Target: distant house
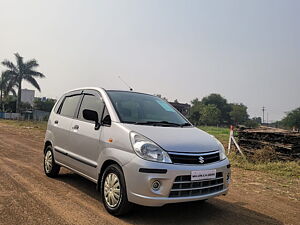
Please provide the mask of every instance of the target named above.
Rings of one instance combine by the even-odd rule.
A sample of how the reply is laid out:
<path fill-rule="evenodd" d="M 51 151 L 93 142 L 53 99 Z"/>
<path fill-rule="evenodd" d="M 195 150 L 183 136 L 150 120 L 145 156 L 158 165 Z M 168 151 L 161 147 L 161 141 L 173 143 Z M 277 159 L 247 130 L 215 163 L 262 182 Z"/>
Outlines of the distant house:
<path fill-rule="evenodd" d="M 169 102 L 172 106 L 178 110 L 179 112 L 185 116 L 187 116 L 189 112 L 191 106 L 189 104 L 185 103 L 173 102 Z"/>
<path fill-rule="evenodd" d="M 35 91 L 33 90 L 26 89 L 22 89 L 21 92 L 21 102 L 25 103 L 29 103 L 32 107 L 33 106 L 35 94 Z"/>

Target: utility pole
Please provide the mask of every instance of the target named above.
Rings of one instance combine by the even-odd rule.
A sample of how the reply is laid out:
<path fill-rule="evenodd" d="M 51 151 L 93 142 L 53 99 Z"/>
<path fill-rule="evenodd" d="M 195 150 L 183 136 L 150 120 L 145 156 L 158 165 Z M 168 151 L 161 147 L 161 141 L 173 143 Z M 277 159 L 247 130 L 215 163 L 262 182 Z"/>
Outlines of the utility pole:
<path fill-rule="evenodd" d="M 266 109 L 263 105 L 262 109 L 263 115 L 263 119 L 262 123 L 264 124 L 264 114 Z"/>

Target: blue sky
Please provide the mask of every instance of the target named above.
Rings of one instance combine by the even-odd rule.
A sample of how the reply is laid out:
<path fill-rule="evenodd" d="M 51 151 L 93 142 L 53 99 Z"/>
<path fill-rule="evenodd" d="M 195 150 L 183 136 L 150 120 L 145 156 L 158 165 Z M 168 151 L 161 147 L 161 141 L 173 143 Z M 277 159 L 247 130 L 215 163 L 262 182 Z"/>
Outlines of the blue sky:
<path fill-rule="evenodd" d="M 300 106 L 300 66 L 300 1 L 293 0 L 279 1 L 274 0 L 246 1 L 199 1 L 154 0 L 118 1 L 81 1 L 69 0 L 35 1 L 31 0 L 17 1 L 13 0 L 5 1 L 0 0 L 2 10 L 0 16 L 0 59 L 13 59 L 13 53 L 18 52 L 27 59 L 36 58 L 40 64 L 39 70 L 48 77 L 40 81 L 42 92 L 39 96 L 59 97 L 65 91 L 73 88 L 85 86 L 98 86 L 110 89 L 127 89 L 118 78 L 119 75 L 137 91 L 155 94 L 159 93 L 171 100 L 177 99 L 182 102 L 189 102 L 196 97 L 201 98 L 211 93 L 219 93 L 232 102 L 247 104 L 250 116 L 262 116 L 261 108 L 263 104 L 267 109 L 269 120 L 276 120 L 282 118 L 285 112 Z"/>

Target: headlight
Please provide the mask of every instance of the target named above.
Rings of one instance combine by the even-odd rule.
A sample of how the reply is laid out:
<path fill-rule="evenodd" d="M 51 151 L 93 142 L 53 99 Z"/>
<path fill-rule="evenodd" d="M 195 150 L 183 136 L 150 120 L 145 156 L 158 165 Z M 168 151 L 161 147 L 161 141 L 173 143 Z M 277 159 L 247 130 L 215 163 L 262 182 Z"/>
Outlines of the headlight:
<path fill-rule="evenodd" d="M 217 141 L 219 146 L 220 156 L 220 160 L 222 160 L 226 159 L 226 155 L 224 147 L 220 141 L 218 139 Z"/>
<path fill-rule="evenodd" d="M 211 135 L 211 137 L 213 137 L 216 141 L 219 147 L 218 151 L 219 149 L 220 160 L 223 160 L 227 158 L 224 147 L 220 141 L 216 138 L 214 137 L 216 136 Z"/>
<path fill-rule="evenodd" d="M 166 152 L 162 149 L 156 144 L 154 142 L 139 134 L 134 132 L 130 132 L 130 137 L 133 149 L 138 156 L 146 160 L 159 162 L 168 163 L 172 163 L 172 162 L 167 152 Z"/>

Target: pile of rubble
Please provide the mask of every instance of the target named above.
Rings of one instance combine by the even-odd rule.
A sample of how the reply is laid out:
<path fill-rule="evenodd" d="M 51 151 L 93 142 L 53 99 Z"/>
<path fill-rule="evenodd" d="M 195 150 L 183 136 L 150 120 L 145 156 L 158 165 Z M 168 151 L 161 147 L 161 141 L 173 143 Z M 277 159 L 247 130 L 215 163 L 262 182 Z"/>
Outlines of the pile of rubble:
<path fill-rule="evenodd" d="M 238 131 L 238 141 L 240 146 L 246 154 L 252 154 L 259 149 L 270 148 L 275 150 L 278 159 L 285 160 L 291 160 L 300 159 L 300 133 L 293 132 L 277 128 L 263 127 L 252 129 L 244 128 L 240 127 Z"/>

